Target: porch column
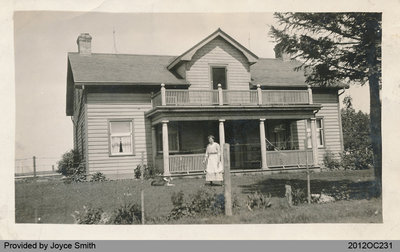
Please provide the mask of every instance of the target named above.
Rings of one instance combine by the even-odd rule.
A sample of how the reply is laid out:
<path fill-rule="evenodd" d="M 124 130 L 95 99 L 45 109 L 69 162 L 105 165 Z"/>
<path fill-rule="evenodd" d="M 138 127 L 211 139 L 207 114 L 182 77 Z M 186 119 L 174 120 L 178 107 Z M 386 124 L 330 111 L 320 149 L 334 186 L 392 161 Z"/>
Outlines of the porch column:
<path fill-rule="evenodd" d="M 218 84 L 218 95 L 219 105 L 221 105 L 221 107 L 224 103 L 223 98 L 223 94 L 222 85 L 220 84 Z"/>
<path fill-rule="evenodd" d="M 164 120 L 163 122 L 162 120 L 162 131 L 163 155 L 163 162 L 164 172 L 164 176 L 170 176 L 169 167 L 169 152 L 168 133 L 168 120 Z"/>
<path fill-rule="evenodd" d="M 219 119 L 219 142 L 220 146 L 221 160 L 222 165 L 224 165 L 223 162 L 224 158 L 223 155 L 223 151 L 225 142 L 225 138 L 224 125 L 225 119 Z"/>
<path fill-rule="evenodd" d="M 155 126 L 153 126 L 151 127 L 152 133 L 152 155 L 153 167 L 155 167 L 155 161 L 157 153 L 157 149 L 156 134 L 156 130 Z"/>
<path fill-rule="evenodd" d="M 312 93 L 311 85 L 307 85 L 308 94 L 309 100 L 309 104 L 313 104 L 313 100 Z"/>
<path fill-rule="evenodd" d="M 262 94 L 261 85 L 259 84 L 257 84 L 257 91 L 258 101 L 258 105 L 262 105 Z"/>
<path fill-rule="evenodd" d="M 163 82 L 161 85 L 161 105 L 164 106 L 166 105 L 166 92 L 165 85 Z"/>
<path fill-rule="evenodd" d="M 313 154 L 313 160 L 314 166 L 317 166 L 318 164 L 318 149 L 316 133 L 316 118 L 311 118 L 311 138 Z"/>
<path fill-rule="evenodd" d="M 266 139 L 265 130 L 265 126 L 264 124 L 265 118 L 261 118 L 260 121 L 260 135 L 261 153 L 261 159 L 262 169 L 268 169 L 267 163 L 266 148 L 266 144 L 265 137 Z"/>

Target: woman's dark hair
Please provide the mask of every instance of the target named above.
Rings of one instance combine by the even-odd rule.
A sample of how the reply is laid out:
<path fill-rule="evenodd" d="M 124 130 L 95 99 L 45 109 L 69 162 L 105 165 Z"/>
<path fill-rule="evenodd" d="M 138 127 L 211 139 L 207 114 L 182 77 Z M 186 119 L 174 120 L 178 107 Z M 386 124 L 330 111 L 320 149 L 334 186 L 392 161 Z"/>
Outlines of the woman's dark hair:
<path fill-rule="evenodd" d="M 215 139 L 216 138 L 212 135 L 209 135 L 207 138 L 207 139 L 212 138 L 214 141 Z"/>

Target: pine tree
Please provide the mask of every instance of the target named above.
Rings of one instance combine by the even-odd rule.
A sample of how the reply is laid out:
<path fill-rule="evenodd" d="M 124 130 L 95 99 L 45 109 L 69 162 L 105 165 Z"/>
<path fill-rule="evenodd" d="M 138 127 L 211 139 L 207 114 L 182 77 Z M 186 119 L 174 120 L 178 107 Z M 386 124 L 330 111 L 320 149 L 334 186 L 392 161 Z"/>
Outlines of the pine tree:
<path fill-rule="evenodd" d="M 381 80 L 381 49 L 382 17 L 381 13 L 275 13 L 274 17 L 278 20 L 278 26 L 271 26 L 270 35 L 277 40 L 276 50 L 277 54 L 288 53 L 294 59 L 298 59 L 302 64 L 294 70 L 304 69 L 307 83 L 318 86 L 333 86 L 339 83 L 359 84 L 363 85 L 368 83 L 370 94 L 370 115 L 371 143 L 373 151 L 377 195 L 381 195 L 382 173 L 382 152 L 381 129 L 381 102 L 380 98 Z"/>

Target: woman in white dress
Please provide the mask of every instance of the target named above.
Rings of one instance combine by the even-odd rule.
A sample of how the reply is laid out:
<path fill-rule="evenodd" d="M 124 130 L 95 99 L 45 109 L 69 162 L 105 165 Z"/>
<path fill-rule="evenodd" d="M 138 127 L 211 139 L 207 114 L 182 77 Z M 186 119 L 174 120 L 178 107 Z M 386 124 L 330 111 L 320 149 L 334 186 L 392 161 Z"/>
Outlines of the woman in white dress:
<path fill-rule="evenodd" d="M 214 136 L 210 135 L 208 138 L 209 143 L 206 149 L 205 157 L 203 163 L 206 163 L 206 181 L 210 182 L 210 185 L 213 185 L 213 182 L 219 181 L 223 181 L 223 169 L 221 161 L 221 155 L 220 146 L 218 143 L 214 142 Z"/>

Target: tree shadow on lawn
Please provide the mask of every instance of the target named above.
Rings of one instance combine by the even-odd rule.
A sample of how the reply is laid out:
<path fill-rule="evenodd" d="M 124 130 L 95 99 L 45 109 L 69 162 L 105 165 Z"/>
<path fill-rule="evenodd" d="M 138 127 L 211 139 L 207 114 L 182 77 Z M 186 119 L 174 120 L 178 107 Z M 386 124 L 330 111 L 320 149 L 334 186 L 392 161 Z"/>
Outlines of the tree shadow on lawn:
<path fill-rule="evenodd" d="M 370 199 L 378 196 L 374 187 L 374 181 L 364 181 L 356 182 L 349 180 L 339 180 L 335 181 L 319 180 L 311 180 L 310 182 L 311 194 L 318 194 L 323 193 L 337 198 L 346 199 Z M 238 187 L 242 189 L 242 193 L 247 194 L 251 194 L 257 191 L 267 195 L 269 194 L 273 197 L 285 197 L 285 185 L 292 185 L 292 191 L 299 189 L 306 193 L 307 191 L 307 180 L 295 179 L 265 179 L 249 185 L 239 185 Z"/>

